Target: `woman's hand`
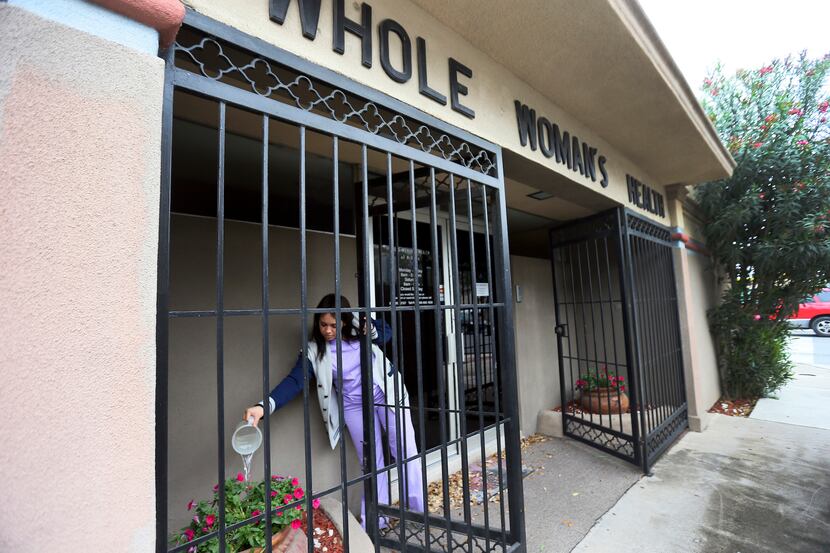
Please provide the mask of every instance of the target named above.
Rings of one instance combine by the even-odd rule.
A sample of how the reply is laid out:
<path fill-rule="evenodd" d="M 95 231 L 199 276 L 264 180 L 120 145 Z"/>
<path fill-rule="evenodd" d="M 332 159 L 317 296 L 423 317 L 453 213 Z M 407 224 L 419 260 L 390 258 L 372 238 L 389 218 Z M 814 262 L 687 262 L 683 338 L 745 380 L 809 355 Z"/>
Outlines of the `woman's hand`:
<path fill-rule="evenodd" d="M 253 420 L 253 426 L 257 427 L 259 421 L 263 418 L 264 414 L 264 407 L 260 405 L 256 405 L 246 409 L 243 416 L 243 420 L 247 421 L 252 418 Z"/>

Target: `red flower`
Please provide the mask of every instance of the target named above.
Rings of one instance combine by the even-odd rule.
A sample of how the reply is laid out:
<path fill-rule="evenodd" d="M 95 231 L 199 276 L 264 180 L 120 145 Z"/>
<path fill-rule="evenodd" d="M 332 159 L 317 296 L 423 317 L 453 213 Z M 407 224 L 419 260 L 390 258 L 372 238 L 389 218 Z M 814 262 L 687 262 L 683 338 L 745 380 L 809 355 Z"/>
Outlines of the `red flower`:
<path fill-rule="evenodd" d="M 304 491 L 300 488 L 296 488 L 294 491 L 293 495 L 295 499 L 299 499 L 298 500 L 302 498 L 304 494 Z"/>
<path fill-rule="evenodd" d="M 278 494 L 278 492 L 276 491 L 271 491 L 271 497 L 273 498 L 277 496 Z"/>
<path fill-rule="evenodd" d="M 219 487 L 219 486 L 217 483 L 213 488 L 214 491 L 217 491 Z"/>
<path fill-rule="evenodd" d="M 251 513 L 251 517 L 255 517 L 261 514 L 261 511 L 257 509 L 254 509 Z"/>
<path fill-rule="evenodd" d="M 210 530 L 206 527 L 204 527 L 201 529 L 204 534 L 207 534 L 209 531 Z"/>
<path fill-rule="evenodd" d="M 753 318 L 755 319 L 753 320 L 759 321 L 757 320 L 761 320 L 761 315 L 759 314 L 755 314 Z"/>
<path fill-rule="evenodd" d="M 763 142 L 757 142 L 753 144 L 753 148 L 757 149 L 761 147 L 763 144 Z"/>
<path fill-rule="evenodd" d="M 209 514 L 210 515 L 206 515 L 205 520 L 206 524 L 208 527 L 212 527 L 215 522 L 216 518 L 215 515 Z"/>
<path fill-rule="evenodd" d="M 759 70 L 759 75 L 762 76 L 773 71 L 773 67 L 774 66 L 771 65 L 763 67 Z"/>
<path fill-rule="evenodd" d="M 187 539 L 187 541 L 192 541 L 195 536 L 195 532 L 191 529 L 189 528 L 184 531 L 184 534 Z"/>
<path fill-rule="evenodd" d="M 312 502 L 312 506 L 314 509 L 318 509 L 320 505 L 320 503 L 319 499 L 314 499 Z"/>
<path fill-rule="evenodd" d="M 288 504 L 292 502 L 293 501 L 293 497 L 289 494 L 285 494 L 284 497 L 283 502 L 284 500 L 284 504 Z"/>
<path fill-rule="evenodd" d="M 296 487 L 299 485 L 299 481 L 296 477 L 291 480 L 291 485 L 295 487 Z"/>
<path fill-rule="evenodd" d="M 762 124 L 760 128 L 762 131 L 766 131 L 768 129 L 767 125 L 763 124 Z"/>
<path fill-rule="evenodd" d="M 765 118 L 765 122 L 769 123 L 773 122 L 777 119 L 777 115 L 775 114 L 770 114 Z"/>
<path fill-rule="evenodd" d="M 192 509 L 195 503 L 194 504 L 194 500 L 190 500 L 187 506 L 187 509 L 188 511 Z"/>
<path fill-rule="evenodd" d="M 797 140 L 797 145 L 802 146 L 808 145 L 809 142 L 806 140 L 799 140 L 798 142 Z"/>
<path fill-rule="evenodd" d="M 760 193 L 758 197 L 759 197 L 759 199 L 763 200 L 765 199 L 765 195 L 764 193 Z"/>
<path fill-rule="evenodd" d="M 277 517 L 281 517 L 283 514 L 283 512 L 281 511 L 277 511 L 276 514 Z"/>
<path fill-rule="evenodd" d="M 822 113 L 823 113 L 827 112 L 829 107 L 830 107 L 830 102 L 828 101 L 824 101 L 819 104 L 818 111 Z"/>
<path fill-rule="evenodd" d="M 240 471 L 237 475 L 236 480 L 240 482 L 243 482 L 245 479 L 244 474 L 241 472 Z"/>
<path fill-rule="evenodd" d="M 790 115 L 801 115 L 803 114 L 803 110 L 799 108 L 793 108 L 786 112 Z"/>
<path fill-rule="evenodd" d="M 820 120 L 821 124 L 822 123 L 826 122 L 826 117 L 821 117 Z"/>
<path fill-rule="evenodd" d="M 300 520 L 296 519 L 291 521 L 291 528 L 297 530 L 295 529 L 299 529 L 301 527 L 301 523 Z"/>

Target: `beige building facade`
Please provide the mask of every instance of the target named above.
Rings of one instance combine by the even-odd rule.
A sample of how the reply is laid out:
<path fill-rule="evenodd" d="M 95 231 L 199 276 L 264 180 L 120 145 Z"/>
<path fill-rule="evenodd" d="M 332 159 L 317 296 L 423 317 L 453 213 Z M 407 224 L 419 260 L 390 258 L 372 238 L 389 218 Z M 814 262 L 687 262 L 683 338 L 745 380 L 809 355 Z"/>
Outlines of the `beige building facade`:
<path fill-rule="evenodd" d="M 262 398 L 264 374 L 272 387 L 288 374 L 307 335 L 318 299 L 335 289 L 376 318 L 395 319 L 397 305 L 413 311 L 396 319 L 396 365 L 436 364 L 435 375 L 405 380 L 413 400 L 424 401 L 414 422 L 428 483 L 506 448 L 514 471 L 519 436 L 535 434 L 540 411 L 557 412 L 566 435 L 591 442 L 579 424 L 621 442 L 614 454 L 640 464 L 651 462 L 684 430 L 705 431 L 709 407 L 720 397 L 716 357 L 705 314 L 719 299 L 718 285 L 688 186 L 730 175 L 735 165 L 636 1 L 608 0 L 579 4 L 530 0 L 506 10 L 502 2 L 462 0 L 306 1 L 118 0 L 0 1 L 0 181 L 4 183 L 2 258 L 4 412 L 0 428 L 5 503 L 0 509 L 0 550 L 29 552 L 60 545 L 67 551 L 175 551 L 180 543 L 164 543 L 189 521 L 187 500 L 210 493 L 220 465 L 228 477 L 241 465 L 227 442 L 244 409 Z M 359 516 L 361 490 L 361 465 L 349 440 L 332 449 L 315 402 L 296 400 L 269 419 L 271 472 L 311 477 L 310 492 L 348 487 L 348 507 Z M 599 416 L 582 404 L 577 381 L 603 370 L 625 379 L 633 406 Z M 378 116 L 395 139 L 362 142 L 359 133 Z M 346 91 L 362 122 L 321 116 L 342 108 L 338 87 Z M 510 518 L 510 545 L 525 549 L 518 518 Z M 666 433 L 650 453 L 638 440 Z M 264 458 L 254 457 L 252 472 L 262 474 Z M 263 173 L 270 205 L 261 206 Z M 217 234 L 224 254 L 217 274 Z M 265 304 L 271 315 L 248 317 Z M 234 101 L 246 86 L 250 103 Z"/>

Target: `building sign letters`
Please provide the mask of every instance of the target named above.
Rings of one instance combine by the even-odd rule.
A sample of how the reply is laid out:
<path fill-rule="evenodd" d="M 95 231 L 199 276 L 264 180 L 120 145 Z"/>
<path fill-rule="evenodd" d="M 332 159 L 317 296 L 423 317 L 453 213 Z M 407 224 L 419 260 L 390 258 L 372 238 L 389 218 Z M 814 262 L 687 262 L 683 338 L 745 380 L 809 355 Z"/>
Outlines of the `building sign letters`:
<path fill-rule="evenodd" d="M 626 178 L 629 202 L 649 212 L 657 215 L 661 217 L 665 217 L 665 208 L 663 195 L 631 176 L 627 174 Z"/>
<path fill-rule="evenodd" d="M 413 77 L 413 47 L 411 37 L 400 23 L 392 19 L 385 19 L 378 24 L 379 51 L 382 69 L 394 82 L 407 83 Z M 362 65 L 368 68 L 372 67 L 373 32 L 372 25 L 372 7 L 365 2 L 361 4 L 361 21 L 357 22 L 345 16 L 344 0 L 333 0 L 333 40 L 332 49 L 342 55 L 345 51 L 345 34 L 349 32 L 361 40 L 361 55 Z M 461 78 L 472 79 L 473 74 L 472 70 L 450 56 L 447 61 L 449 74 L 449 101 L 452 109 L 471 119 L 475 117 L 475 112 L 461 102 L 461 97 L 467 95 L 469 91 L 467 85 L 462 82 Z M 447 97 L 430 86 L 428 80 L 427 45 L 426 40 L 420 36 L 415 39 L 415 60 L 419 91 L 424 96 L 442 105 L 447 105 Z M 321 0 L 297 0 L 303 36 L 313 41 L 316 37 L 321 5 Z M 280 25 L 284 23 L 288 8 L 292 0 L 269 0 L 269 18 Z M 390 40 L 391 36 L 401 44 L 401 60 L 391 60 Z"/>
<path fill-rule="evenodd" d="M 596 182 L 598 169 L 601 178 L 600 185 L 605 189 L 609 184 L 608 173 L 606 168 L 607 158 L 598 154 L 598 150 L 567 131 L 563 131 L 558 125 L 545 117 L 537 117 L 536 111 L 518 100 L 514 100 L 520 142 L 523 147 L 528 146 L 535 152 L 538 148 L 544 156 L 550 159 L 555 158 L 556 162 L 565 165 L 569 169 Z M 665 217 L 665 209 L 663 195 L 629 175 L 626 175 L 628 198 L 629 202 L 638 207 L 661 217 Z"/>
<path fill-rule="evenodd" d="M 600 184 L 603 188 L 608 186 L 608 175 L 605 167 L 606 161 L 605 156 L 597 156 L 598 150 L 567 131 L 562 132 L 557 124 L 552 122 L 545 117 L 537 118 L 535 110 L 516 99 L 515 105 L 520 141 L 522 146 L 530 145 L 531 150 L 537 150 L 537 145 L 546 158 L 555 158 L 557 163 L 566 165 L 568 169 L 578 172 L 596 182 L 598 168 L 601 177 Z"/>

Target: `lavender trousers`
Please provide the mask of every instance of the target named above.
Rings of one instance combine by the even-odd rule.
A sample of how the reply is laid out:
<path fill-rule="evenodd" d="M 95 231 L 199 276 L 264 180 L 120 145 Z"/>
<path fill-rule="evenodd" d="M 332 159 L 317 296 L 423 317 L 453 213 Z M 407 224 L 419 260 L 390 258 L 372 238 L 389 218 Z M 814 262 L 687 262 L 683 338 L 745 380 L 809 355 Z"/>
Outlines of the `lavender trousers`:
<path fill-rule="evenodd" d="M 382 430 L 385 430 L 391 452 L 395 459 L 403 459 L 417 456 L 418 450 L 414 430 L 409 409 L 399 409 L 397 422 L 395 409 L 382 406 L 374 406 L 375 444 L 375 462 L 378 470 L 385 466 Z M 423 479 L 420 457 L 402 465 L 406 476 L 403 481 L 404 495 L 407 500 L 403 505 L 412 511 L 424 512 Z M 363 463 L 363 447 L 364 433 L 362 404 L 355 404 L 346 400 L 344 404 L 344 422 L 350 434 L 359 458 Z M 378 503 L 385 505 L 389 505 L 389 472 L 385 471 L 377 474 Z M 374 404 L 386 404 L 386 398 L 380 387 L 374 386 Z M 361 502 L 361 518 L 365 528 L 365 497 Z M 398 451 L 398 440 L 403 451 Z"/>

